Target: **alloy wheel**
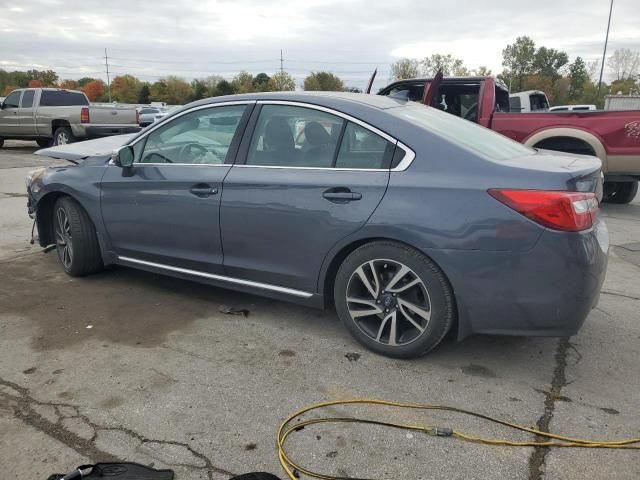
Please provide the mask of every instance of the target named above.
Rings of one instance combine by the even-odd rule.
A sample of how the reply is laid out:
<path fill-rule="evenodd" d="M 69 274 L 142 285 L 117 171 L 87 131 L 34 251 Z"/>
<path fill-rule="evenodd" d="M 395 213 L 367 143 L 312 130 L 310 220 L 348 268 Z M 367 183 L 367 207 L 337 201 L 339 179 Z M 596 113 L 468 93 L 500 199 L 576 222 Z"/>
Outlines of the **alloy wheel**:
<path fill-rule="evenodd" d="M 69 139 L 67 133 L 65 132 L 59 132 L 57 136 L 57 144 L 60 145 L 65 145 L 69 143 Z"/>
<path fill-rule="evenodd" d="M 352 274 L 347 285 L 346 298 L 348 311 L 351 318 L 361 331 L 377 342 L 389 346 L 397 346 L 409 344 L 419 338 L 426 330 L 431 318 L 431 301 L 428 290 L 418 275 L 405 265 L 399 262 L 387 259 L 374 259 L 360 265 Z"/>
<path fill-rule="evenodd" d="M 62 208 L 58 208 L 56 214 L 56 218 L 55 233 L 59 256 L 65 268 L 70 268 L 73 260 L 73 249 L 71 227 L 67 212 Z"/>

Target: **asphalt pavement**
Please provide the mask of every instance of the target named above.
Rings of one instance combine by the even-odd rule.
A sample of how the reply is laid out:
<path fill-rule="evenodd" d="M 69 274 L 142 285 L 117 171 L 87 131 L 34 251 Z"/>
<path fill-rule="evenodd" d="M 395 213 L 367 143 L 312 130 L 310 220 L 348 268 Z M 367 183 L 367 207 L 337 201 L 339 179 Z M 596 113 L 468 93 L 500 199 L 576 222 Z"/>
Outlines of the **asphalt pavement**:
<path fill-rule="evenodd" d="M 450 405 L 576 437 L 611 439 L 640 436 L 640 197 L 629 205 L 607 205 L 602 208 L 611 234 L 610 263 L 599 306 L 592 311 L 579 334 L 570 338 L 473 337 L 459 343 L 449 339 L 428 356 L 412 361 L 392 360 L 369 352 L 353 341 L 331 310 L 325 312 L 124 268 L 114 268 L 87 278 L 70 278 L 61 271 L 54 253 L 29 244 L 32 224 L 26 213 L 25 174 L 35 166 L 60 163 L 33 155 L 35 143 L 7 141 L 0 151 L 0 465 L 3 478 L 38 480 L 88 462 L 123 460 L 175 469 L 177 480 L 222 479 L 249 471 L 269 471 L 282 476 L 275 449 L 276 428 L 290 413 L 314 402 L 357 397 Z M 308 427 L 294 435 L 288 445 L 292 456 L 300 463 L 331 474 L 386 479 L 640 479 L 640 451 L 492 447 L 371 426 L 326 426 Z M 459 415 L 357 408 L 332 408 L 329 415 L 366 415 L 413 423 L 435 423 L 478 435 L 527 440 L 534 438 Z M 228 314 L 229 308 L 249 310 L 248 316 Z"/>

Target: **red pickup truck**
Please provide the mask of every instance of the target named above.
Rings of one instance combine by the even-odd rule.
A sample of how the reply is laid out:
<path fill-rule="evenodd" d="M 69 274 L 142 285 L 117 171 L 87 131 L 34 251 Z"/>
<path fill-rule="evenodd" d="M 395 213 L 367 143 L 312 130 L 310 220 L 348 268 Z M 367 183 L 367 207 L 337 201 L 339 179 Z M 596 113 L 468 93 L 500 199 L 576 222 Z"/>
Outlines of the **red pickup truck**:
<path fill-rule="evenodd" d="M 604 199 L 612 203 L 628 203 L 636 196 L 640 175 L 640 111 L 576 111 L 516 113 L 510 111 L 508 87 L 501 81 L 493 77 L 443 77 L 439 74 L 432 79 L 412 79 L 395 82 L 382 89 L 379 94 L 403 98 L 424 103 L 477 123 L 531 147 L 598 156 L 602 162 L 605 176 Z"/>

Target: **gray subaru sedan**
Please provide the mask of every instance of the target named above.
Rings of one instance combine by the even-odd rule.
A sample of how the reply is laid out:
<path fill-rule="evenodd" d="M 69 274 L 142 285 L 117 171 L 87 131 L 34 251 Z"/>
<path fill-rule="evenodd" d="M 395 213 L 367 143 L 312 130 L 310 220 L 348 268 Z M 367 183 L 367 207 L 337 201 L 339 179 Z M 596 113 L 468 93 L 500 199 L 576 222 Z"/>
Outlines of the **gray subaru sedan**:
<path fill-rule="evenodd" d="M 607 266 L 608 232 L 598 212 L 602 191 L 601 162 L 595 157 L 534 150 L 470 122 L 413 102 L 365 94 L 288 92 L 252 94 L 213 98 L 188 104 L 138 134 L 120 136 L 40 150 L 39 154 L 69 160 L 70 165 L 36 170 L 27 177 L 30 215 L 35 217 L 41 246 L 55 246 L 61 265 L 70 276 L 83 276 L 117 264 L 319 307 L 333 306 L 352 336 L 371 350 L 389 356 L 407 358 L 422 355 L 435 347 L 449 332 L 461 339 L 473 334 L 564 336 L 576 333 L 597 301 Z"/>

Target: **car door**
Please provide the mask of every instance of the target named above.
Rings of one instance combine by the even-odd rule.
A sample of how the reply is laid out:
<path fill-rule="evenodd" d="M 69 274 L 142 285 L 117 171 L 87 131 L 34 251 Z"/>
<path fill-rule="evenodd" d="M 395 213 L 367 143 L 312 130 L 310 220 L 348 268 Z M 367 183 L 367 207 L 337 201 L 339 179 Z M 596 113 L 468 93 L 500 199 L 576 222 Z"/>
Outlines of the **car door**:
<path fill-rule="evenodd" d="M 219 226 L 219 212 L 222 183 L 230 168 L 253 102 L 228 102 L 223 104 L 200 106 L 177 115 L 170 121 L 151 129 L 132 143 L 136 158 L 132 167 L 123 169 L 115 165 L 108 165 L 101 184 L 101 208 L 103 220 L 112 248 L 120 260 L 137 263 L 151 262 L 167 268 L 177 267 L 211 273 L 220 273 L 222 269 L 222 254 Z"/>
<path fill-rule="evenodd" d="M 252 134 L 245 135 L 236 162 L 225 179 L 221 207 L 221 225 L 225 271 L 229 276 L 316 293 L 318 276 L 322 262 L 332 246 L 364 225 L 383 197 L 389 180 L 389 167 L 395 146 L 395 140 L 355 119 L 314 105 L 282 102 L 259 102 L 249 123 Z"/>
<path fill-rule="evenodd" d="M 34 116 L 34 110 L 33 106 L 34 100 L 35 90 L 30 89 L 28 90 L 24 90 L 21 100 L 20 107 L 18 110 L 19 134 L 26 136 L 32 136 L 36 135 L 36 128 Z"/>
<path fill-rule="evenodd" d="M 22 94 L 22 90 L 18 90 L 10 93 L 4 100 L 2 106 L 2 111 L 0 115 L 0 136 L 12 137 L 12 136 L 20 136 L 20 126 L 18 112 L 19 114 L 20 100 Z"/>

